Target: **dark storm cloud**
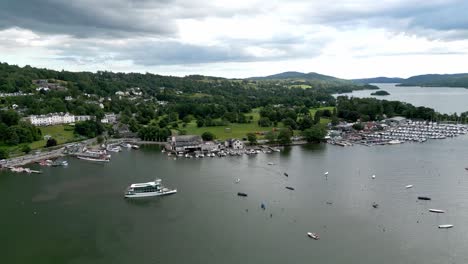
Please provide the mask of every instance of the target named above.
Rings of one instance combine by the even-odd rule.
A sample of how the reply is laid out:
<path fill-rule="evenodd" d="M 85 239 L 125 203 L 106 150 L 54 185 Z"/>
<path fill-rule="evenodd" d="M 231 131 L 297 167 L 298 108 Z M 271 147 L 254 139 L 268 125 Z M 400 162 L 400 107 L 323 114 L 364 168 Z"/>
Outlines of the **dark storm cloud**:
<path fill-rule="evenodd" d="M 468 9 L 468 1 L 464 0 L 426 1 L 414 0 L 410 1 L 390 2 L 382 2 L 370 1 L 359 6 L 353 5 L 343 5 L 339 2 L 326 6 L 314 16 L 309 16 L 305 17 L 306 23 L 317 23 L 334 27 L 341 28 L 353 29 L 360 26 L 383 28 L 400 33 L 408 33 L 430 38 L 437 38 L 450 40 L 455 38 L 462 39 L 468 37 L 468 16 L 466 13 Z"/>
<path fill-rule="evenodd" d="M 121 61 L 131 61 L 137 65 L 148 66 L 167 65 L 190 64 L 218 63 L 221 62 L 241 62 L 264 61 L 292 58 L 305 55 L 312 57 L 319 55 L 324 42 L 317 42 L 314 48 L 309 47 L 305 50 L 295 47 L 293 38 L 289 39 L 280 38 L 279 45 L 274 45 L 269 42 L 264 42 L 258 41 L 252 42 L 247 42 L 231 40 L 226 40 L 224 44 L 213 45 L 207 46 L 182 43 L 172 40 L 133 40 L 121 45 L 109 42 L 92 45 L 92 40 L 84 40 L 75 42 L 65 46 L 55 46 L 50 48 L 58 52 L 57 60 L 64 60 L 80 64 L 91 63 L 103 63 L 110 60 Z M 281 54 L 278 55 L 259 55 L 249 51 L 248 47 L 262 48 L 268 50 L 274 50 Z"/>
<path fill-rule="evenodd" d="M 29 29 L 33 31 L 51 34 L 65 34 L 79 37 L 98 36 L 116 36 L 145 34 L 166 35 L 172 34 L 175 30 L 175 26 L 171 20 L 166 19 L 162 13 L 157 11 L 166 9 L 171 4 L 171 0 L 146 1 L 142 0 L 135 1 L 113 0 L 82 0 L 78 1 L 56 0 L 2 0 L 0 3 L 0 29 L 15 27 Z"/>

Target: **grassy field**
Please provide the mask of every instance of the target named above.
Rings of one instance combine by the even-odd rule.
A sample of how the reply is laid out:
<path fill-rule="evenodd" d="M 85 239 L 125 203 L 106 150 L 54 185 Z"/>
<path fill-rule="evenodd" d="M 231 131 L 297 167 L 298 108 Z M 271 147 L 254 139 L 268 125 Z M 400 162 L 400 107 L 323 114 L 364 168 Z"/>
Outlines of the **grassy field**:
<path fill-rule="evenodd" d="M 42 127 L 40 128 L 42 132 L 42 136 L 50 135 L 53 138 L 57 140 L 57 144 L 62 144 L 78 140 L 80 138 L 76 138 L 73 132 L 73 127 L 69 126 L 59 125 L 55 125 L 57 126 L 52 126 Z M 44 147 L 46 144 L 47 140 L 43 139 L 39 141 L 36 141 L 30 144 L 31 149 L 36 149 Z"/>
<path fill-rule="evenodd" d="M 201 135 L 205 132 L 210 132 L 214 134 L 218 139 L 223 140 L 231 138 L 238 138 L 240 139 L 245 138 L 247 133 L 251 133 L 271 131 L 275 128 L 273 127 L 261 127 L 257 124 L 260 117 L 259 113 L 259 109 L 255 109 L 250 113 L 245 116 L 252 116 L 253 119 L 251 123 L 242 124 L 234 123 L 230 124 L 226 126 L 206 127 L 197 127 L 196 121 L 193 121 L 186 126 L 185 128 L 181 128 L 182 130 L 186 130 L 187 134 L 197 135 Z M 310 110 L 312 117 L 317 110 L 323 110 L 328 109 L 332 111 L 334 107 L 323 107 L 319 108 Z M 326 118 L 321 118 L 320 123 L 324 124 L 328 124 L 331 120 Z M 277 129 L 283 127 L 283 123 L 278 123 Z M 295 136 L 300 133 L 299 131 L 294 131 Z M 261 139 L 264 137 L 258 134 L 257 138 Z"/>
<path fill-rule="evenodd" d="M 310 109 L 310 113 L 313 118 L 315 114 L 318 110 L 327 110 L 327 109 L 331 111 L 332 112 L 335 107 L 331 106 L 329 107 L 323 107 Z"/>
<path fill-rule="evenodd" d="M 42 137 L 49 135 L 53 138 L 56 139 L 58 144 L 62 144 L 79 140 L 84 139 L 80 137 L 76 137 L 73 132 L 73 127 L 69 126 L 59 125 L 54 126 L 41 127 Z M 22 150 L 22 144 L 17 146 L 4 146 L 8 151 L 11 157 L 18 156 L 23 154 Z M 32 150 L 40 149 L 45 147 L 47 141 L 43 138 L 41 140 L 30 143 L 29 146 Z"/>
<path fill-rule="evenodd" d="M 217 139 L 223 140 L 231 138 L 245 138 L 247 133 L 264 132 L 273 130 L 273 127 L 261 127 L 257 124 L 260 117 L 259 113 L 259 109 L 253 109 L 252 113 L 246 114 L 247 117 L 252 116 L 252 122 L 244 124 L 233 123 L 226 126 L 206 127 L 197 127 L 196 121 L 192 121 L 192 122 L 186 125 L 188 126 L 182 129 L 187 131 L 187 134 L 200 135 L 205 132 L 210 132 L 216 135 Z M 282 127 L 282 124 L 278 124 L 278 127 Z M 258 138 L 263 138 L 259 135 L 257 135 Z"/>

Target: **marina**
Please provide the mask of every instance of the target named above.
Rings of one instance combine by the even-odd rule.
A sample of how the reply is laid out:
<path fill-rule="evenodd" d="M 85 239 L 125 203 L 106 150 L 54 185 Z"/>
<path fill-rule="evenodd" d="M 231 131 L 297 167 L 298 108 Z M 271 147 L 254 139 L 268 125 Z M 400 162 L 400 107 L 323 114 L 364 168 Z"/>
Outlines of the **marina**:
<path fill-rule="evenodd" d="M 422 262 L 431 264 L 451 262 L 464 263 L 468 260 L 465 242 L 467 211 L 452 201 L 467 199 L 466 156 L 466 137 L 457 137 L 441 143 L 437 139 L 423 144 L 403 144 L 398 148 L 369 148 L 359 145 L 352 148 L 338 148 L 324 144 L 287 147 L 277 154 L 265 154 L 234 156 L 230 158 L 178 158 L 176 162 L 157 146 L 142 146 L 139 151 L 123 151 L 112 155 L 111 161 L 104 166 L 97 166 L 91 162 L 65 157 L 69 164 L 66 169 L 32 164 L 31 169 L 41 168 L 42 174 L 24 177 L 6 170 L 2 172 L 0 191 L 0 210 L 7 211 L 9 216 L 0 220 L 3 226 L 12 226 L 1 234 L 9 239 L 0 241 L 5 262 L 52 263 L 58 252 L 77 263 L 82 261 L 73 253 L 91 245 L 92 251 L 81 255 L 89 262 L 127 263 L 136 258 L 150 263 L 157 257 L 161 263 L 190 263 L 188 255 L 197 257 L 203 262 L 237 263 L 243 261 L 249 263 L 302 263 L 312 259 L 325 263 L 389 263 Z M 123 200 L 125 189 L 135 183 L 144 183 L 160 177 L 165 186 L 177 188 L 177 195 Z M 176 232 L 183 236 L 187 254 L 177 254 L 181 239 L 160 240 Z M 9 249 L 19 243 L 32 254 L 25 255 Z M 292 246 L 285 252 L 277 252 L 278 240 Z M 311 242 L 306 232 L 320 234 L 320 240 Z M 433 199 L 425 202 L 415 200 L 419 194 Z M 58 242 L 71 236 L 75 239 L 67 245 Z M 429 213 L 429 208 L 443 209 L 445 213 Z M 413 248 L 411 255 L 400 248 L 409 245 Z M 331 254 L 337 248 L 345 250 L 347 254 Z M 201 254 L 207 247 L 214 253 L 209 256 Z M 262 245 L 255 251 L 249 251 L 253 244 Z M 342 236 L 348 230 L 353 230 L 353 236 Z M 444 224 L 451 224 L 452 228 L 437 228 Z M 404 188 L 409 184 L 414 185 L 414 190 Z M 286 189 L 285 186 L 294 187 L 294 191 Z M 371 207 L 375 201 L 379 208 Z M 246 256 L 254 260 L 245 261 Z M 328 171 L 328 179 L 323 175 Z M 146 255 L 141 252 L 153 252 Z"/>
<path fill-rule="evenodd" d="M 327 143 L 344 147 L 358 144 L 367 146 L 384 145 L 396 145 L 406 143 L 424 143 L 429 140 L 438 140 L 457 137 L 468 133 L 468 126 L 460 124 L 442 124 L 434 122 L 406 120 L 397 124 L 389 125 L 374 123 L 368 125 L 373 128 L 371 129 L 360 131 L 343 131 L 340 136 L 329 139 Z"/>

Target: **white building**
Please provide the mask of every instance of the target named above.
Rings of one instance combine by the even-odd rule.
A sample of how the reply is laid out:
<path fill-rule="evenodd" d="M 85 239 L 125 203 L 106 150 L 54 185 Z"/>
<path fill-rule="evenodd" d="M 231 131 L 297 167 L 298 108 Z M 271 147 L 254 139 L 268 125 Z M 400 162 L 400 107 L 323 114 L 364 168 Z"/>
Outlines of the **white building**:
<path fill-rule="evenodd" d="M 226 141 L 225 142 L 225 147 L 226 147 L 238 150 L 240 149 L 244 149 L 244 143 L 241 141 L 237 139 L 230 139 Z"/>
<path fill-rule="evenodd" d="M 111 114 L 105 114 L 104 118 L 102 120 L 101 118 L 101 123 L 107 124 L 110 123 L 115 123 L 117 119 L 117 116 L 113 113 L 109 113 Z"/>
<path fill-rule="evenodd" d="M 27 118 L 31 123 L 32 124 L 36 126 L 45 126 L 62 124 L 66 124 L 73 123 L 75 120 L 75 116 L 67 113 L 50 113 L 52 114 L 40 115 L 32 115 Z"/>
<path fill-rule="evenodd" d="M 79 116 L 75 116 L 74 119 L 75 122 L 80 122 L 85 121 L 92 120 L 95 118 L 92 116 L 86 115 L 83 115 Z"/>

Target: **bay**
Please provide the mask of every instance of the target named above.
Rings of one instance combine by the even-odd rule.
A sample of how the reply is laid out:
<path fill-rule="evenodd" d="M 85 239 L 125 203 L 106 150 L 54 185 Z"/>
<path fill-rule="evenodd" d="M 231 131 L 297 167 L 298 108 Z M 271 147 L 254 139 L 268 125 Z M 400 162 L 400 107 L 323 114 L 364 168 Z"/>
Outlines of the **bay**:
<path fill-rule="evenodd" d="M 464 169 L 468 164 L 467 135 L 451 139 L 429 141 L 423 144 L 405 144 L 394 146 L 371 147 L 357 146 L 344 148 L 330 145 L 314 145 L 290 147 L 279 153 L 237 157 L 174 160 L 160 152 L 157 146 L 145 146 L 137 151 L 129 151 L 113 154 L 111 163 L 97 164 L 70 158 L 68 168 L 41 167 L 44 173 L 38 175 L 16 174 L 4 171 L 0 173 L 0 247 L 4 263 L 164 263 L 304 263 L 308 262 L 333 263 L 468 263 L 468 174 Z M 179 189 L 176 195 L 140 200 L 123 199 L 124 189 L 131 183 L 150 181 L 156 177 L 162 178 L 164 185 Z M 322 239 L 316 241 L 308 238 L 305 232 L 317 232 Z M 445 214 L 433 214 L 428 212 L 429 207 L 445 210 Z M 454 229 L 443 230 L 436 228 L 440 224 L 454 224 Z M 417 201 L 419 195 L 429 196 L 433 201 Z M 245 192 L 249 197 L 238 197 L 236 192 Z M 377 210 L 371 206 L 373 202 L 380 204 Z M 294 191 L 285 189 L 286 185 L 294 187 Z M 404 189 L 409 184 L 415 185 L 412 189 Z M 266 204 L 266 210 L 261 209 L 261 203 Z"/>
<path fill-rule="evenodd" d="M 378 86 L 381 90 L 385 90 L 391 94 L 387 96 L 374 96 L 370 95 L 376 90 L 367 90 L 353 91 L 352 93 L 340 94 L 335 94 L 335 96 L 346 95 L 361 98 L 367 98 L 371 97 L 379 99 L 392 101 L 395 100 L 410 103 L 416 106 L 423 106 L 433 108 L 439 112 L 448 114 L 455 113 L 461 114 L 460 113 L 468 111 L 468 89 L 462 88 L 440 87 L 426 87 L 412 86 L 410 87 L 396 86 L 396 84 L 372 84 Z"/>

